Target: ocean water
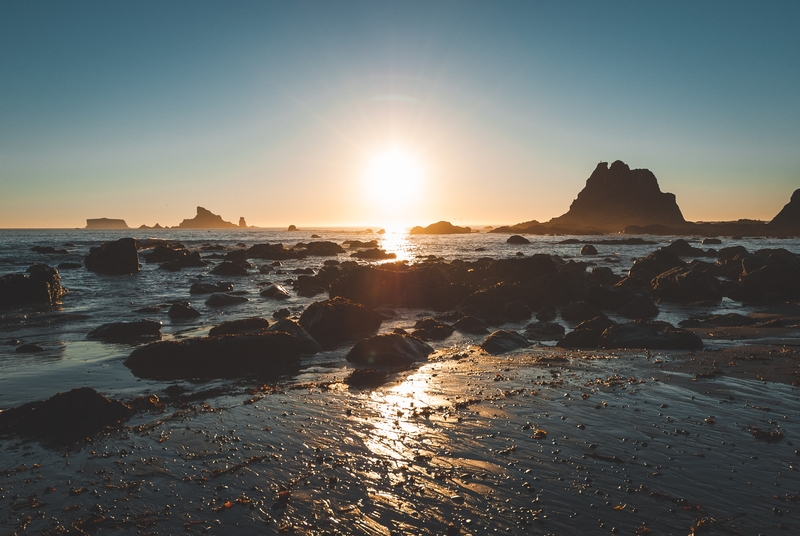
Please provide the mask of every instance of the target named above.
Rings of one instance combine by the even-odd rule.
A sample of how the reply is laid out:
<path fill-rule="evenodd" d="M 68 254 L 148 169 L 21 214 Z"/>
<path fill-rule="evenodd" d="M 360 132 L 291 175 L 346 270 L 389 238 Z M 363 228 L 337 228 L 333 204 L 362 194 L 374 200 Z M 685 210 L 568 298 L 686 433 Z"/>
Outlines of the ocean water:
<path fill-rule="evenodd" d="M 177 273 L 158 269 L 158 264 L 144 262 L 140 252 L 141 272 L 130 276 L 109 276 L 92 273 L 83 268 L 60 270 L 63 286 L 70 290 L 60 306 L 47 310 L 28 308 L 0 310 L 0 409 L 43 398 L 74 387 L 91 386 L 112 397 L 127 398 L 164 388 L 167 384 L 137 379 L 121 364 L 133 346 L 87 340 L 87 333 L 103 323 L 151 319 L 161 321 L 164 339 L 203 336 L 219 322 L 260 315 L 270 318 L 274 311 L 287 306 L 296 318 L 311 302 L 328 298 L 325 294 L 306 299 L 291 292 L 292 269 L 305 268 L 319 269 L 328 256 L 284 261 L 280 269 L 286 274 L 261 274 L 255 268 L 245 277 L 220 277 L 209 273 L 218 260 L 204 268 L 186 268 Z M 597 245 L 597 257 L 579 257 L 581 244 L 558 244 L 567 238 L 577 238 L 582 241 L 601 240 L 614 237 L 530 236 L 531 245 L 507 245 L 507 235 L 480 233 L 468 235 L 409 235 L 400 231 L 380 235 L 354 230 L 304 230 L 292 232 L 270 229 L 224 230 L 164 230 L 91 231 L 77 230 L 0 230 L 0 274 L 21 273 L 34 262 L 56 265 L 67 262 L 82 262 L 90 247 L 123 237 L 177 240 L 193 251 L 205 244 L 220 244 L 231 250 L 239 244 L 281 243 L 287 246 L 317 240 L 336 241 L 377 239 L 381 247 L 397 254 L 397 260 L 423 263 L 430 255 L 448 261 L 456 259 L 473 260 L 483 257 L 499 258 L 546 253 L 608 267 L 618 274 L 626 274 L 633 260 L 673 241 L 675 237 L 644 237 L 657 245 Z M 210 307 L 204 304 L 207 295 L 189 295 L 189 288 L 195 282 L 231 281 L 236 292 L 248 297 L 247 303 L 226 307 Z M 675 323 L 697 313 L 750 312 L 739 304 L 726 299 L 718 306 L 704 310 L 689 306 L 662 305 L 659 319 Z M 306 374 L 347 367 L 344 357 L 349 347 L 341 347 L 304 360 Z M 800 241 L 793 239 L 723 239 L 722 247 L 742 245 L 751 251 L 766 248 L 783 248 L 800 253 Z M 418 317 L 432 315 L 428 310 L 394 310 L 396 316 L 383 324 L 381 331 L 412 327 Z M 170 320 L 167 311 L 172 301 L 189 301 L 202 315 L 195 320 Z M 268 281 L 285 285 L 293 297 L 280 303 L 260 296 L 258 284 Z M 481 342 L 481 337 L 456 334 L 433 347 L 466 348 Z M 21 354 L 5 342 L 12 339 L 42 345 L 46 351 L 34 354 Z M 30 250 L 35 246 L 66 247 L 68 254 L 41 254 Z M 512 329 L 523 329 L 527 322 L 503 326 Z M 141 313 L 136 310 L 161 307 L 157 312 Z M 349 253 L 337 256 L 338 261 L 350 260 Z M 695 245 L 700 246 L 698 237 L 685 237 Z M 724 345 L 726 341 L 709 341 L 709 344 Z M 258 266 L 272 262 L 255 260 Z"/>

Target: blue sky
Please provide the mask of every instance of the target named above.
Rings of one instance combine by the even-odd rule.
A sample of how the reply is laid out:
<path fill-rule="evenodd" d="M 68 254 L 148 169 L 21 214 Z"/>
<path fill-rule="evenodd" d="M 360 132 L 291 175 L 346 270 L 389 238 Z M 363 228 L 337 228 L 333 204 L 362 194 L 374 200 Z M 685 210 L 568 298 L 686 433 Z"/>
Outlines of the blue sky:
<path fill-rule="evenodd" d="M 800 185 L 800 37 L 799 3 L 673 2 L 15 2 L 0 2 L 0 227 L 76 227 L 93 217 L 120 217 L 132 225 L 175 225 L 201 205 L 230 220 L 265 226 L 419 224 L 445 219 L 464 224 L 498 224 L 555 217 L 565 212 L 598 161 L 617 160 L 654 171 L 663 190 L 673 192 L 688 220 L 772 218 Z M 424 174 L 423 189 L 399 206 L 392 191 L 402 185 L 387 185 L 384 197 L 365 197 L 364 172 L 372 156 L 397 146 L 416 160 Z"/>

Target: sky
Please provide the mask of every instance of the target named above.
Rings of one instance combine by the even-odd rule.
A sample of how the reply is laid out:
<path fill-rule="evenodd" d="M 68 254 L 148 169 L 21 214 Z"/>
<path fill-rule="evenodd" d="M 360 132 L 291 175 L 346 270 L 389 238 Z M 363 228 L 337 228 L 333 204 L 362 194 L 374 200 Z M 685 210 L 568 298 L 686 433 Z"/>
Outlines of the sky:
<path fill-rule="evenodd" d="M 484 1 L 247 2 L 171 1 L 108 2 L 0 1 L 0 228 L 84 227 L 86 218 L 124 218 L 129 225 L 173 225 L 193 216 L 198 204 L 236 223 L 242 215 L 250 225 L 273 227 L 426 225 L 439 220 L 468 225 L 545 221 L 565 213 L 598 162 L 619 160 L 654 172 L 663 191 L 673 192 L 687 220 L 772 219 L 800 183 L 800 2 Z"/>

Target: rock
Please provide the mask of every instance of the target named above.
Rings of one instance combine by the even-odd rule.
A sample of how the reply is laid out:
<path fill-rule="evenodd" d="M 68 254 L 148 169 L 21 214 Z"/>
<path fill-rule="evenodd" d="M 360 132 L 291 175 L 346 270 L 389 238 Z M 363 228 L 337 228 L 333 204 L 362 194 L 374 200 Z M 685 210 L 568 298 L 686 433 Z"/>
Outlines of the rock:
<path fill-rule="evenodd" d="M 393 333 L 391 334 L 383 334 L 364 339 L 356 343 L 347 354 L 346 360 L 360 365 L 382 367 L 404 367 L 416 363 L 426 361 L 429 354 L 435 351 L 429 345 L 414 336 Z"/>
<path fill-rule="evenodd" d="M 600 309 L 585 301 L 576 301 L 569 304 L 561 309 L 561 316 L 565 321 L 573 324 L 577 324 L 597 317 L 601 317 L 605 316 Z"/>
<path fill-rule="evenodd" d="M 212 307 L 225 307 L 240 304 L 248 301 L 248 299 L 242 296 L 219 293 L 215 293 L 205 300 L 205 304 Z"/>
<path fill-rule="evenodd" d="M 289 225 L 287 231 L 292 232 L 292 231 L 296 231 L 298 230 L 296 226 L 294 225 Z"/>
<path fill-rule="evenodd" d="M 221 216 L 214 214 L 210 211 L 202 207 L 198 206 L 196 210 L 196 216 L 191 219 L 185 219 L 177 226 L 178 228 L 207 229 L 238 228 L 239 226 L 231 222 L 224 221 Z"/>
<path fill-rule="evenodd" d="M 752 326 L 758 322 L 753 318 L 735 313 L 729 313 L 727 314 L 713 315 L 702 317 L 693 317 L 679 323 L 684 327 L 731 327 Z"/>
<path fill-rule="evenodd" d="M 796 189 L 793 193 L 788 204 L 786 204 L 783 208 L 768 224 L 771 227 L 778 227 L 793 228 L 800 227 L 800 189 Z"/>
<path fill-rule="evenodd" d="M 220 282 L 215 284 L 207 283 L 196 283 L 192 284 L 189 290 L 190 294 L 202 294 L 221 293 L 233 291 L 234 287 L 232 283 L 224 282 Z"/>
<path fill-rule="evenodd" d="M 722 297 L 722 290 L 717 278 L 691 266 L 677 267 L 661 274 L 652 280 L 651 285 L 654 296 L 663 301 L 677 303 L 688 303 L 706 301 L 719 302 Z"/>
<path fill-rule="evenodd" d="M 372 249 L 364 250 L 352 253 L 350 257 L 363 259 L 368 260 L 381 260 L 394 259 L 398 256 L 394 252 L 387 253 L 384 249 L 374 248 Z"/>
<path fill-rule="evenodd" d="M 260 296 L 267 298 L 282 300 L 290 298 L 290 294 L 288 292 L 283 286 L 275 284 L 270 284 L 263 288 L 260 292 Z"/>
<path fill-rule="evenodd" d="M 340 297 L 312 303 L 300 316 L 299 323 L 308 333 L 323 346 L 329 346 L 369 335 L 378 329 L 382 321 L 381 315 L 368 309 L 362 305 Z"/>
<path fill-rule="evenodd" d="M 341 253 L 345 253 L 345 250 L 339 245 L 333 242 L 327 241 L 319 241 L 306 244 L 303 253 L 309 256 L 335 256 Z"/>
<path fill-rule="evenodd" d="M 557 343 L 557 347 L 570 348 L 598 348 L 602 335 L 604 331 L 615 324 L 613 321 L 605 317 L 597 317 L 581 323 L 572 331 L 564 335 Z"/>
<path fill-rule="evenodd" d="M 86 219 L 87 224 L 86 229 L 127 229 L 129 228 L 124 219 L 96 218 L 94 219 Z"/>
<path fill-rule="evenodd" d="M 557 312 L 555 307 L 549 305 L 545 305 L 540 308 L 537 312 L 535 316 L 538 321 L 543 322 L 548 322 L 554 320 L 557 316 Z"/>
<path fill-rule="evenodd" d="M 36 353 L 45 351 L 45 348 L 37 344 L 33 343 L 29 343 L 27 344 L 23 344 L 18 346 L 15 350 L 18 353 Z"/>
<path fill-rule="evenodd" d="M 137 273 L 140 268 L 136 243 L 133 238 L 123 238 L 116 241 L 107 242 L 98 247 L 91 247 L 89 254 L 83 259 L 87 270 L 101 274 L 114 275 L 125 275 Z"/>
<path fill-rule="evenodd" d="M 174 319 L 191 319 L 200 316 L 200 313 L 191 307 L 187 304 L 181 303 L 174 303 L 170 308 L 167 315 Z"/>
<path fill-rule="evenodd" d="M 411 234 L 468 234 L 472 232 L 471 228 L 467 227 L 461 227 L 452 225 L 450 222 L 445 221 L 441 221 L 423 228 L 420 226 L 413 227 L 409 232 Z"/>
<path fill-rule="evenodd" d="M 234 378 L 251 377 L 262 379 L 273 379 L 282 375 L 296 373 L 299 369 L 300 344 L 296 337 L 283 332 L 267 332 L 243 335 L 228 335 L 157 342 L 135 349 L 123 363 L 138 377 L 161 380 Z"/>
<path fill-rule="evenodd" d="M 740 290 L 735 294 L 729 296 L 739 301 L 757 302 L 762 301 L 783 301 L 800 299 L 800 256 L 783 249 L 768 249 L 759 251 L 742 259 L 742 271 L 739 278 Z"/>
<path fill-rule="evenodd" d="M 318 342 L 304 329 L 296 322 L 286 318 L 279 320 L 269 328 L 269 331 L 279 331 L 289 333 L 298 339 L 300 343 L 300 350 L 302 354 L 312 355 L 322 351 L 322 349 Z"/>
<path fill-rule="evenodd" d="M 32 304 L 38 304 L 49 305 L 57 303 L 67 294 L 67 290 L 60 285 L 60 275 L 56 269 L 43 264 L 34 264 L 27 269 L 25 274 L 8 274 L 0 277 L 0 308 Z"/>
<path fill-rule="evenodd" d="M 347 240 L 343 242 L 343 245 L 347 245 L 350 248 L 378 248 L 379 244 L 377 240 L 364 241 L 354 240 Z"/>
<path fill-rule="evenodd" d="M 91 388 L 83 387 L 63 393 L 59 393 L 44 401 L 33 402 L 0 412 L 0 433 L 12 433 L 38 440 L 49 446 L 65 446 L 95 435 L 107 428 L 122 422 L 134 414 L 130 407 L 115 400 L 110 400 Z"/>
<path fill-rule="evenodd" d="M 589 277 L 593 283 L 603 286 L 615 286 L 623 277 L 613 273 L 612 269 L 608 267 L 594 267 Z"/>
<path fill-rule="evenodd" d="M 67 250 L 62 248 L 60 249 L 56 249 L 50 246 L 33 246 L 30 250 L 42 254 L 67 254 L 68 252 Z"/>
<path fill-rule="evenodd" d="M 721 240 L 717 238 L 713 238 L 709 237 L 710 238 L 705 238 L 700 242 L 704 245 L 718 245 L 723 244 Z"/>
<path fill-rule="evenodd" d="M 668 251 L 680 257 L 689 257 L 716 256 L 716 252 L 712 250 L 705 251 L 699 248 L 692 247 L 685 239 L 677 239 L 667 246 L 661 249 L 665 251 Z"/>
<path fill-rule="evenodd" d="M 272 315 L 274 319 L 278 319 L 287 318 L 292 314 L 288 308 L 282 308 L 275 311 L 274 311 Z"/>
<path fill-rule="evenodd" d="M 67 269 L 76 269 L 81 268 L 84 266 L 80 263 L 69 262 L 65 262 L 58 265 L 58 269 L 62 270 Z"/>
<path fill-rule="evenodd" d="M 18 339 L 13 338 L 11 339 L 6 340 L 4 344 L 11 346 L 17 346 L 21 344 L 21 341 Z"/>
<path fill-rule="evenodd" d="M 547 341 L 556 341 L 564 337 L 565 329 L 562 325 L 552 322 L 541 322 L 537 323 L 532 323 L 527 326 L 524 334 L 526 338 L 530 340 Z"/>
<path fill-rule="evenodd" d="M 591 256 L 596 255 L 598 254 L 597 250 L 593 245 L 589 244 L 587 244 L 582 247 L 580 251 L 580 255 L 583 256 Z"/>
<path fill-rule="evenodd" d="M 176 248 L 165 246 L 157 246 L 151 253 L 143 254 L 144 259 L 148 263 L 170 263 L 182 268 L 185 267 L 205 267 L 208 263 L 202 259 L 198 251 L 190 252 L 184 248 Z"/>
<path fill-rule="evenodd" d="M 507 330 L 498 330 L 489 335 L 480 346 L 485 351 L 490 354 L 494 355 L 506 353 L 513 350 L 530 346 L 531 344 L 527 339 L 515 331 Z"/>
<path fill-rule="evenodd" d="M 288 249 L 278 242 L 277 244 L 257 244 L 252 246 L 246 250 L 246 254 L 247 258 L 253 258 L 265 260 L 283 260 L 299 258 L 299 254 L 293 249 Z"/>
<path fill-rule="evenodd" d="M 489 332 L 485 324 L 477 318 L 473 316 L 465 316 L 454 322 L 454 328 L 460 332 L 472 334 L 485 334 Z"/>
<path fill-rule="evenodd" d="M 161 322 L 149 320 L 141 320 L 132 322 L 117 322 L 104 324 L 96 328 L 89 332 L 88 338 L 100 340 L 107 342 L 134 343 L 148 341 L 160 340 L 162 336 L 161 331 Z"/>
<path fill-rule="evenodd" d="M 425 341 L 434 340 L 442 340 L 448 337 L 454 332 L 455 328 L 432 318 L 426 318 L 415 323 L 413 335 Z"/>
<path fill-rule="evenodd" d="M 637 320 L 633 322 L 611 326 L 603 332 L 600 343 L 603 348 L 626 348 L 698 350 L 703 348 L 703 341 L 691 332 L 677 328 L 666 322 Z"/>
<path fill-rule="evenodd" d="M 387 382 L 390 374 L 385 370 L 363 369 L 355 369 L 344 379 L 344 383 L 353 388 L 362 388 L 377 387 Z"/>
<path fill-rule="evenodd" d="M 519 300 L 505 304 L 504 309 L 504 315 L 508 320 L 513 321 L 525 320 L 532 316 L 532 310 L 523 302 Z"/>
<path fill-rule="evenodd" d="M 244 217 L 240 217 L 238 225 L 241 228 L 246 228 L 248 227 L 246 223 L 246 221 Z"/>
<path fill-rule="evenodd" d="M 675 253 L 663 249 L 659 249 L 649 254 L 645 257 L 635 261 L 629 271 L 629 276 L 640 280 L 647 284 L 658 275 L 676 267 L 681 267 L 687 265 Z"/>
<path fill-rule="evenodd" d="M 249 334 L 258 333 L 267 330 L 270 325 L 269 320 L 259 317 L 247 318 L 224 322 L 212 328 L 209 332 L 210 337 L 225 335 L 242 334 Z"/>
<path fill-rule="evenodd" d="M 210 273 L 215 275 L 230 276 L 245 276 L 249 274 L 246 268 L 240 264 L 225 261 L 221 263 L 213 268 Z"/>
<path fill-rule="evenodd" d="M 530 244 L 530 241 L 524 237 L 519 235 L 512 235 L 505 241 L 509 244 Z"/>
<path fill-rule="evenodd" d="M 660 312 L 658 308 L 651 298 L 639 295 L 641 296 L 637 296 L 617 310 L 617 314 L 626 318 L 635 319 L 655 318 Z"/>
<path fill-rule="evenodd" d="M 382 265 L 381 267 L 361 266 L 349 269 L 330 284 L 330 295 L 344 297 L 371 307 L 386 305 L 406 307 L 430 307 L 437 310 L 445 310 L 452 309 L 462 297 L 463 289 L 452 284 L 447 275 L 438 265 L 418 265 L 407 269 L 393 270 L 391 266 Z"/>

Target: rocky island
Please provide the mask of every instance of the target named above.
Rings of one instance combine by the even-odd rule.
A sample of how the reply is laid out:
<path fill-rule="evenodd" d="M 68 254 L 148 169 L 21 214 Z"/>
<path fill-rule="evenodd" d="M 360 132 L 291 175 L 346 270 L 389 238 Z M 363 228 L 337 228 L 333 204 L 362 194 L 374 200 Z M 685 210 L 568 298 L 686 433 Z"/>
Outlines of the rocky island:
<path fill-rule="evenodd" d="M 98 218 L 86 220 L 87 224 L 85 229 L 103 230 L 114 229 L 127 229 L 129 228 L 124 219 Z"/>
<path fill-rule="evenodd" d="M 453 225 L 449 222 L 445 221 L 439 221 L 441 222 L 434 223 L 426 227 L 416 226 L 409 231 L 410 234 L 468 234 L 472 233 L 472 229 L 469 227 L 462 227 Z"/>
<path fill-rule="evenodd" d="M 217 215 L 202 207 L 198 206 L 196 217 L 189 219 L 185 219 L 176 227 L 180 228 L 211 229 L 239 228 L 239 225 L 223 220 L 221 216 Z"/>

